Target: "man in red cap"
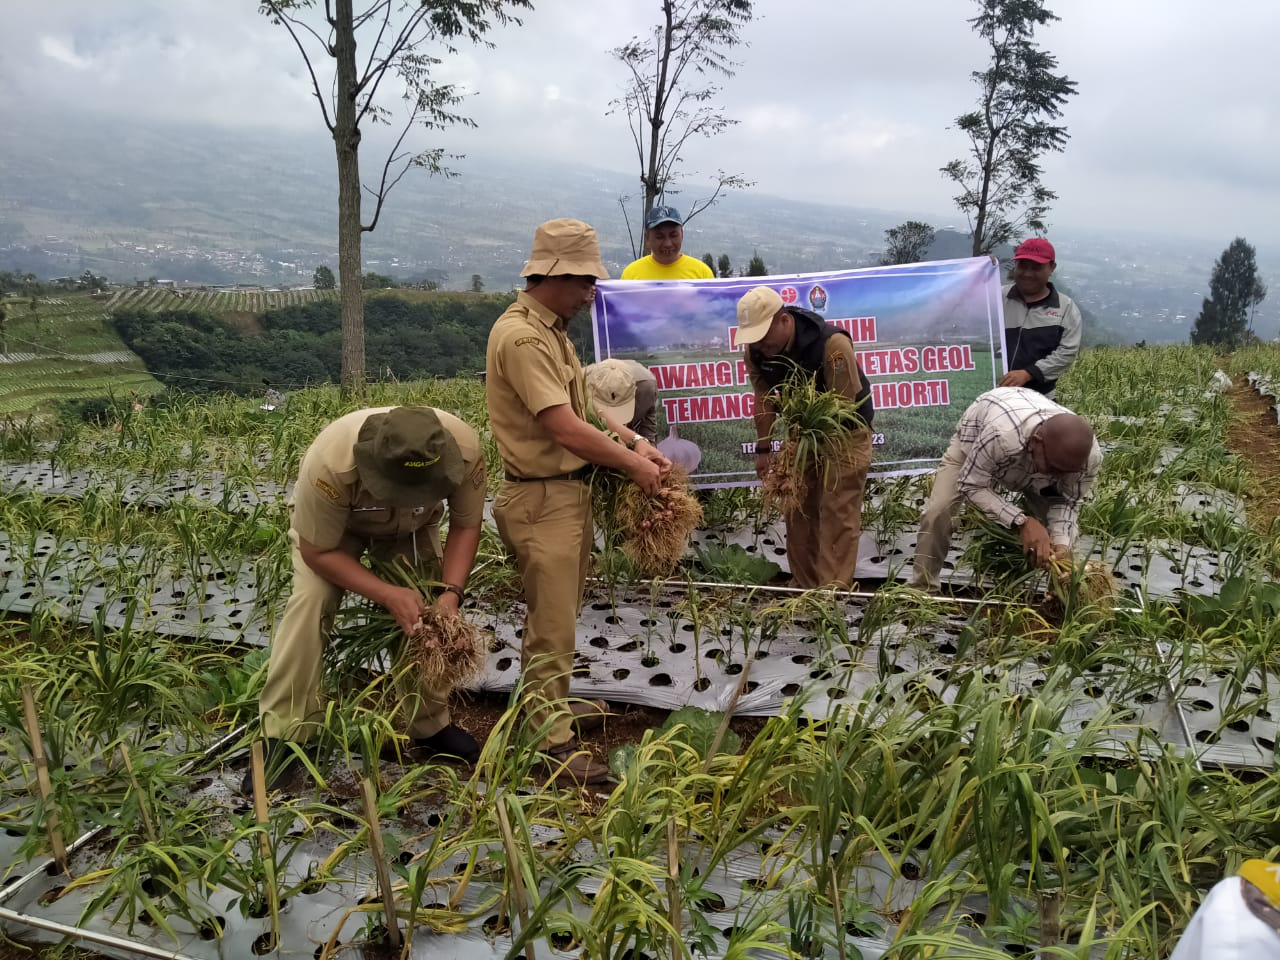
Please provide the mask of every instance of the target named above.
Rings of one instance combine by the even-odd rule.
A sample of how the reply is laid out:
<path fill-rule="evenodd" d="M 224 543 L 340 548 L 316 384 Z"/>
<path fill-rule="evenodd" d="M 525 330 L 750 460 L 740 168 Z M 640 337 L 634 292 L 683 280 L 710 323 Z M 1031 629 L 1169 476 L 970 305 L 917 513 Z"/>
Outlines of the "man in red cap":
<path fill-rule="evenodd" d="M 999 387 L 1026 387 L 1053 398 L 1057 381 L 1076 359 L 1081 341 L 1082 320 L 1080 310 L 1071 299 L 1057 290 L 1049 280 L 1056 267 L 1055 251 L 1051 243 L 1044 238 L 1029 238 L 1015 249 L 1011 283 L 1004 287 L 1007 373 L 997 382 Z"/>

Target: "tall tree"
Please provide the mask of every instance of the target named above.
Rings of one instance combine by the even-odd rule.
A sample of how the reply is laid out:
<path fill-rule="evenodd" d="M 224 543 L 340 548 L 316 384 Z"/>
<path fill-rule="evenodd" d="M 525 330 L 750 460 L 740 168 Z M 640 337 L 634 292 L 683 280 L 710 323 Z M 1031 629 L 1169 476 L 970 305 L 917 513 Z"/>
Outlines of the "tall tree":
<path fill-rule="evenodd" d="M 484 289 L 483 276 L 477 273 L 472 275 L 470 288 L 472 292 L 481 293 Z"/>
<path fill-rule="evenodd" d="M 753 255 L 748 264 L 745 274 L 746 277 L 768 276 L 768 270 L 763 260 L 756 251 L 753 251 Z"/>
<path fill-rule="evenodd" d="M 1058 119 L 1068 98 L 1076 93 L 1076 82 L 1054 72 L 1058 66 L 1056 57 L 1033 44 L 1034 28 L 1059 19 L 1038 0 L 977 0 L 981 13 L 967 22 L 985 41 L 991 53 L 988 68 L 971 74 L 981 90 L 976 109 L 958 116 L 956 126 L 969 138 L 968 154 L 945 165 L 940 171 L 961 188 L 954 200 L 970 222 L 973 256 L 987 254 L 1025 227 L 1042 233 L 1049 204 L 1057 195 L 1041 183 L 1040 157 L 1048 151 L 1062 151 L 1068 138 L 1066 126 L 1052 122 Z"/>
<path fill-rule="evenodd" d="M 729 57 L 730 50 L 742 43 L 739 30 L 752 19 L 752 0 L 661 0 L 661 18 L 646 38 L 635 38 L 610 52 L 630 73 L 622 97 L 612 102 L 610 112 L 621 110 L 626 114 L 636 151 L 642 191 L 639 225 L 643 225 L 650 210 L 672 188 L 685 145 L 694 137 L 713 137 L 738 122 L 726 116 L 714 101 L 720 88 L 707 80 L 710 76 L 732 77 L 738 64 Z M 685 223 L 715 202 L 723 191 L 751 186 L 742 176 L 718 170 L 710 194 L 690 205 L 684 218 Z M 633 254 L 642 252 L 643 242 L 638 247 L 632 235 Z"/>
<path fill-rule="evenodd" d="M 336 282 L 334 274 L 331 268 L 326 265 L 320 265 L 315 270 L 313 274 L 313 285 L 316 290 L 333 290 L 336 286 Z"/>
<path fill-rule="evenodd" d="M 910 220 L 885 231 L 886 247 L 880 256 L 880 265 L 889 265 L 920 262 L 924 260 L 935 238 L 935 231 L 929 224 L 919 221 Z"/>
<path fill-rule="evenodd" d="M 376 228 L 388 193 L 412 166 L 451 176 L 444 164 L 448 158 L 439 147 L 416 152 L 404 147 L 406 137 L 416 125 L 433 131 L 453 125 L 474 126 L 474 121 L 454 111 L 464 96 L 454 84 L 436 82 L 430 74 L 442 61 L 430 49 L 453 55 L 458 41 L 491 45 L 483 38 L 492 23 L 504 24 L 514 19 L 508 8 L 531 8 L 530 0 L 360 0 L 362 7 L 357 13 L 353 0 L 323 0 L 323 14 L 316 12 L 316 0 L 260 0 L 259 11 L 287 30 L 303 60 L 325 124 L 334 142 L 338 175 L 338 236 L 342 351 L 341 380 L 344 388 L 358 390 L 363 387 L 365 362 L 361 254 L 362 233 Z M 408 117 L 383 163 L 375 186 L 362 185 L 359 160 L 363 124 L 392 123 L 393 112 L 382 103 L 397 95 L 407 104 Z M 362 190 L 367 190 L 375 207 L 367 223 L 362 218 Z M 358 40 L 363 52 L 357 57 Z"/>
<path fill-rule="evenodd" d="M 717 273 L 720 278 L 725 278 L 733 276 L 730 258 L 727 254 L 722 253 L 719 257 L 717 263 Z"/>
<path fill-rule="evenodd" d="M 713 276 L 716 271 L 716 264 L 713 256 L 709 251 L 703 255 L 702 260 L 712 272 Z"/>
<path fill-rule="evenodd" d="M 1194 344 L 1209 344 L 1229 348 L 1241 346 L 1250 336 L 1254 309 L 1266 298 L 1267 289 L 1258 276 L 1254 247 L 1243 238 L 1237 236 L 1215 262 L 1210 281 L 1210 296 L 1203 300 L 1202 308 L 1193 325 L 1190 341 Z"/>

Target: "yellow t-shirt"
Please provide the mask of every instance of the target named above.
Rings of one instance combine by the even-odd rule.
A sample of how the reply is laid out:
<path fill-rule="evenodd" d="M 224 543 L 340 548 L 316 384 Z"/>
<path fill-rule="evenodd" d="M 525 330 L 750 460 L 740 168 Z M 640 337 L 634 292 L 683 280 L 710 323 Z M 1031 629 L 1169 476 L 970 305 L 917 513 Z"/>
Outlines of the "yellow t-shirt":
<path fill-rule="evenodd" d="M 714 274 L 704 261 L 682 254 L 674 263 L 667 265 L 659 264 L 651 254 L 630 263 L 622 272 L 621 279 L 628 280 L 667 280 L 712 279 Z"/>

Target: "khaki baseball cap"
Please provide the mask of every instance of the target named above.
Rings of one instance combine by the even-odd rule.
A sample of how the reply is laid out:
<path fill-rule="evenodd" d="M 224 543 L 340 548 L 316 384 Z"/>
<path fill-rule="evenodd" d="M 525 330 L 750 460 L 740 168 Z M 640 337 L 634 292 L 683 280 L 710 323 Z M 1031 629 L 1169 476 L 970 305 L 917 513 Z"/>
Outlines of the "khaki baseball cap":
<path fill-rule="evenodd" d="M 780 295 L 770 287 L 758 286 L 753 288 L 740 298 L 737 305 L 737 331 L 736 341 L 740 344 L 753 344 L 762 339 L 769 331 L 775 316 L 784 305 Z"/>
<path fill-rule="evenodd" d="M 636 383 L 628 366 L 623 360 L 611 358 L 590 365 L 584 369 L 584 375 L 594 407 L 598 410 L 610 414 L 625 425 L 635 416 Z"/>
<path fill-rule="evenodd" d="M 536 229 L 530 258 L 521 273 L 522 278 L 533 275 L 548 276 L 572 275 L 581 276 L 593 276 L 599 279 L 608 279 L 609 275 L 600 258 L 597 234 L 593 227 L 576 219 L 562 218 L 547 221 Z"/>
<path fill-rule="evenodd" d="M 451 495 L 464 479 L 464 466 L 461 453 L 452 435 L 441 422 L 435 410 L 427 407 L 404 406 L 366 417 L 352 451 L 362 484 L 379 499 L 395 506 L 416 506 L 442 500 Z"/>

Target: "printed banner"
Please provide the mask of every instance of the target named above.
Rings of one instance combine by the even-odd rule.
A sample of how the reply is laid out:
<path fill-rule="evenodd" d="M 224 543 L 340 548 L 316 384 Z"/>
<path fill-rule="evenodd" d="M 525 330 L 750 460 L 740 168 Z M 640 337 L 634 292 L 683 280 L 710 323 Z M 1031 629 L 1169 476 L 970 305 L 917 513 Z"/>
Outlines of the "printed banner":
<path fill-rule="evenodd" d="M 658 384 L 659 449 L 689 468 L 696 485 L 706 487 L 755 484 L 754 396 L 736 335 L 736 303 L 753 286 L 766 285 L 778 291 L 784 303 L 810 309 L 850 334 L 861 367 L 871 387 L 874 408 L 872 477 L 928 472 L 936 467 L 962 411 L 981 393 L 992 388 L 1002 372 L 1003 321 L 998 267 L 987 257 L 811 274 L 693 281 L 603 281 L 598 284 L 592 315 L 597 359 L 616 357 L 638 361 L 650 369 Z"/>

